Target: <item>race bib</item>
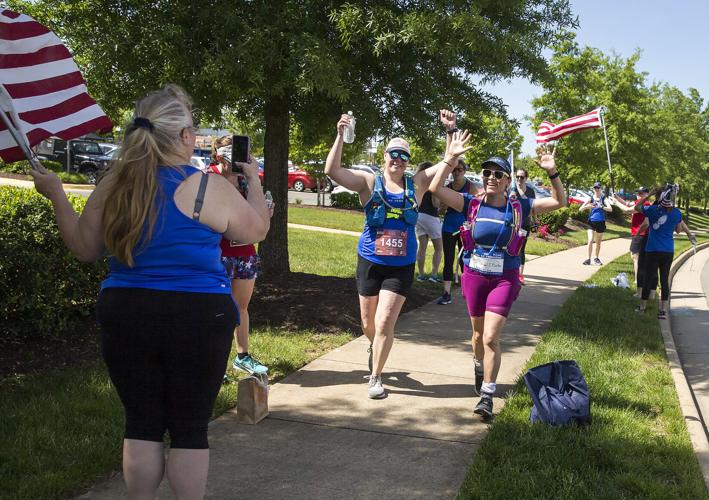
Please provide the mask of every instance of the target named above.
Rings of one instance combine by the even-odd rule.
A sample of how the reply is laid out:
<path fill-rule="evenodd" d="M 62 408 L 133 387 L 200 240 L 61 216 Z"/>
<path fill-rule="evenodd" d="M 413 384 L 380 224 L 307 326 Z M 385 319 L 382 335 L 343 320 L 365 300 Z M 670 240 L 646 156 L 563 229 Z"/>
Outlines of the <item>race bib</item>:
<path fill-rule="evenodd" d="M 504 269 L 504 255 L 503 251 L 497 250 L 488 254 L 489 251 L 479 247 L 476 247 L 473 251 L 470 258 L 469 263 L 470 268 L 477 271 L 482 274 L 496 276 L 502 276 Z"/>
<path fill-rule="evenodd" d="M 407 230 L 381 229 L 377 231 L 377 236 L 375 242 L 375 254 L 382 256 L 406 256 L 407 250 Z"/>

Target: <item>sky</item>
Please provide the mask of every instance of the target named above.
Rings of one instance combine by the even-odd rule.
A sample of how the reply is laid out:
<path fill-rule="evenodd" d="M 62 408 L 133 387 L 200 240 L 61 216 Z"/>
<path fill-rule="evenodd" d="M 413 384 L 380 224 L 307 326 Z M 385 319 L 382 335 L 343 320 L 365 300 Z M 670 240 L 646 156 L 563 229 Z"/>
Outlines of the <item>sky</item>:
<path fill-rule="evenodd" d="M 685 92 L 691 87 L 697 89 L 706 102 L 709 98 L 709 66 L 707 60 L 709 53 L 709 0 L 676 0 L 672 2 L 653 0 L 571 0 L 572 9 L 579 19 L 579 27 L 576 31 L 576 39 L 580 46 L 589 46 L 597 48 L 608 54 L 614 52 L 624 58 L 630 57 L 637 48 L 641 49 L 641 57 L 635 69 L 648 72 L 648 81 L 665 82 Z M 532 115 L 531 99 L 542 94 L 542 89 L 521 78 L 484 88 L 502 99 L 508 107 L 508 114 L 522 123 L 520 131 L 525 139 L 521 154 L 530 154 L 534 153 L 535 133 L 524 115 Z M 590 110 L 578 110 L 580 114 Z"/>

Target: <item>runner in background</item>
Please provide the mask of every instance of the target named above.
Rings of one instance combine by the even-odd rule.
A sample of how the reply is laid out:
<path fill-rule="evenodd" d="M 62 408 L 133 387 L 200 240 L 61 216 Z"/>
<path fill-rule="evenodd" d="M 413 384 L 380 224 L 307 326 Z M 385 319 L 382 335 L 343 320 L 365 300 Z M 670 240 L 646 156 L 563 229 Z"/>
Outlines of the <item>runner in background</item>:
<path fill-rule="evenodd" d="M 426 191 L 424 194 L 419 207 L 419 216 L 415 230 L 419 245 L 417 258 L 418 272 L 417 281 L 421 282 L 426 281 L 425 272 L 425 261 L 429 238 L 433 244 L 434 250 L 432 260 L 432 273 L 427 280 L 436 283 L 441 282 L 438 278 L 438 272 L 441 261 L 443 250 L 442 242 L 441 238 L 442 226 L 438 213 L 440 203 L 438 199 L 432 196 L 432 192 Z M 430 162 L 422 162 L 417 168 L 416 173 L 420 172 L 434 165 Z"/>
<path fill-rule="evenodd" d="M 612 212 L 612 208 L 609 201 L 602 192 L 602 186 L 600 182 L 596 182 L 593 187 L 593 191 L 591 199 L 583 203 L 579 209 L 580 212 L 591 208 L 591 212 L 588 221 L 590 227 L 588 230 L 588 259 L 583 262 L 583 265 L 592 265 L 591 259 L 594 242 L 596 246 L 595 251 L 595 257 L 593 260 L 593 265 L 603 265 L 599 257 L 603 234 L 606 230 L 606 212 Z"/>
<path fill-rule="evenodd" d="M 516 170 L 515 181 L 511 189 L 520 199 L 528 198 L 532 199 L 536 198 L 534 189 L 526 183 L 528 176 L 527 170 L 523 168 L 520 168 Z M 520 262 L 519 275 L 520 283 L 524 286 L 524 277 L 523 273 L 526 256 L 525 251 L 527 239 L 525 238 L 520 251 Z M 531 217 L 527 217 L 522 224 L 522 228 L 529 233 L 532 228 L 532 221 Z"/>

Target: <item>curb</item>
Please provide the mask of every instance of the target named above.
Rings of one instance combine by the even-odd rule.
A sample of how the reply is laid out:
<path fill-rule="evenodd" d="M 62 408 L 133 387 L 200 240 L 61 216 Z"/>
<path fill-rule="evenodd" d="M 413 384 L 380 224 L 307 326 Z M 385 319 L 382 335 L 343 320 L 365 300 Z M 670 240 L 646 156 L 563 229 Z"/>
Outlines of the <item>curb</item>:
<path fill-rule="evenodd" d="M 696 400 L 687 380 L 676 348 L 671 328 L 670 314 L 667 319 L 659 320 L 669 367 L 672 375 L 681 408 L 693 448 L 701 469 L 707 491 L 709 491 L 709 437 L 706 430 L 706 426 L 698 407 Z M 681 254 L 673 263 L 670 272 L 670 289 L 673 278 L 677 271 L 690 257 L 693 251 L 690 249 Z M 697 246 L 697 251 L 709 247 L 709 241 Z M 668 304 L 671 312 L 671 293 Z"/>

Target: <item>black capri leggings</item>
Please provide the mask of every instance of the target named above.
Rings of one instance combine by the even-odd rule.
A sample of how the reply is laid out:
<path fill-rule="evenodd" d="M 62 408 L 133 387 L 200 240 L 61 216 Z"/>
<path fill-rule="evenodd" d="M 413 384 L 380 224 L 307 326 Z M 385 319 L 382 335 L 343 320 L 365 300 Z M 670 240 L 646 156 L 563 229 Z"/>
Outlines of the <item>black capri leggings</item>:
<path fill-rule="evenodd" d="M 462 247 L 462 243 L 458 234 L 455 235 L 449 232 L 442 232 L 443 254 L 443 259 L 444 263 L 443 270 L 443 281 L 453 281 L 453 271 L 457 254 Z"/>
<path fill-rule="evenodd" d="M 99 294 L 97 314 L 101 330 L 101 349 L 111 379 L 123 404 L 125 412 L 125 438 L 161 442 L 168 429 L 172 448 L 197 449 L 208 449 L 207 429 L 215 401 L 221 385 L 232 341 L 233 331 L 238 322 L 238 312 L 231 295 L 166 291 L 132 288 L 107 288 Z"/>
<path fill-rule="evenodd" d="M 670 291 L 669 282 L 669 274 L 674 254 L 669 252 L 645 252 L 645 266 L 644 285 L 642 291 L 642 300 L 648 300 L 650 291 L 656 289 L 658 281 L 658 269 L 659 269 L 661 292 L 661 300 L 665 301 L 668 300 Z"/>

